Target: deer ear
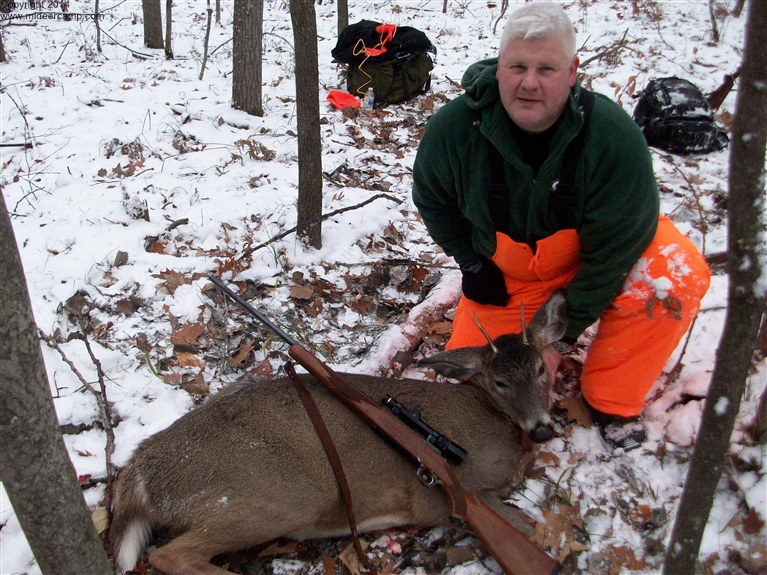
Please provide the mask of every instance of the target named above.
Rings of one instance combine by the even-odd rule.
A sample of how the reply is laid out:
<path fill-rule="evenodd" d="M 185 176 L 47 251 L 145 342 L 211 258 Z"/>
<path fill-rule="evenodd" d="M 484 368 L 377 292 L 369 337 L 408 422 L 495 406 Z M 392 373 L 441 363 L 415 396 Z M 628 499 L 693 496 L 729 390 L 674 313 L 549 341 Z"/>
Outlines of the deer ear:
<path fill-rule="evenodd" d="M 563 337 L 567 326 L 567 306 L 564 290 L 557 290 L 550 297 L 538 310 L 528 326 L 527 331 L 535 347 L 541 349 L 547 345 L 557 341 Z"/>
<path fill-rule="evenodd" d="M 418 362 L 419 366 L 425 366 L 435 370 L 438 373 L 452 379 L 463 380 L 467 379 L 471 377 L 482 370 L 483 366 L 482 357 L 482 351 L 485 347 L 471 347 L 469 348 L 461 348 L 443 352 L 431 357 L 422 359 Z"/>

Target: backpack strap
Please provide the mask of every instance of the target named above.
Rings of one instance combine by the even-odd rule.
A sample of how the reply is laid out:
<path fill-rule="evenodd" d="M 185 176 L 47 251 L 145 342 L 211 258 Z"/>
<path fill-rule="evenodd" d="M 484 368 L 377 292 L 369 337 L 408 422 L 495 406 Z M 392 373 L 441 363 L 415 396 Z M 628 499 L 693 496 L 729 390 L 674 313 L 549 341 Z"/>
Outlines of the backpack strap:
<path fill-rule="evenodd" d="M 508 202 L 508 193 L 505 182 L 504 173 L 504 161 L 498 149 L 491 142 L 489 149 L 490 183 L 488 187 L 488 203 L 496 231 L 508 234 L 509 223 Z"/>
<path fill-rule="evenodd" d="M 580 107 L 584 122 L 581 129 L 565 150 L 559 179 L 552 184 L 552 191 L 550 205 L 555 214 L 558 229 L 566 229 L 575 227 L 574 201 L 575 197 L 575 174 L 582 151 L 585 139 L 585 133 L 593 107 L 595 99 L 593 92 L 581 88 L 579 97 Z M 508 203 L 508 194 L 504 177 L 504 161 L 499 151 L 491 143 L 489 150 L 490 182 L 488 188 L 488 203 L 496 231 L 508 233 L 509 224 Z"/>
<path fill-rule="evenodd" d="M 575 228 L 575 212 L 574 208 L 576 189 L 574 183 L 577 168 L 583 148 L 587 127 L 595 99 L 594 94 L 590 91 L 581 88 L 579 96 L 579 103 L 584 122 L 581 129 L 565 150 L 559 178 L 552 183 L 552 192 L 550 205 L 555 214 L 558 229 Z"/>

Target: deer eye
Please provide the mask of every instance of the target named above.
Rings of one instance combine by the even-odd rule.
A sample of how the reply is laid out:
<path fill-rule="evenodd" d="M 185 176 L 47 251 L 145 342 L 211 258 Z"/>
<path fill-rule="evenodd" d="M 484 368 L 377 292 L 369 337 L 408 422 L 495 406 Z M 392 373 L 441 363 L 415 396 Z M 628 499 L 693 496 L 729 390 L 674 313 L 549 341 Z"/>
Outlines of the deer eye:
<path fill-rule="evenodd" d="M 496 380 L 495 383 L 497 387 L 502 388 L 506 388 L 508 387 L 504 382 Z"/>
<path fill-rule="evenodd" d="M 546 372 L 545 365 L 542 364 L 539 368 L 538 373 L 538 375 L 539 377 L 545 375 Z"/>

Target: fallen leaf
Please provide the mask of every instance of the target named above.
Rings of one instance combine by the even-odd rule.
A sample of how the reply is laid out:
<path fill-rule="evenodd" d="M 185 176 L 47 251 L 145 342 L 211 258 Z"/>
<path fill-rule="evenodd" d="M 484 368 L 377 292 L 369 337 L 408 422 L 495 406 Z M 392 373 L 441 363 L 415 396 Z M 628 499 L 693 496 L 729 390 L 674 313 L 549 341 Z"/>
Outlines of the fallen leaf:
<path fill-rule="evenodd" d="M 192 378 L 186 381 L 182 381 L 181 386 L 188 393 L 198 395 L 205 395 L 209 393 L 210 389 L 209 384 L 203 380 L 202 371 Z"/>
<path fill-rule="evenodd" d="M 187 285 L 192 283 L 192 278 L 187 278 L 182 273 L 172 270 L 167 269 L 157 274 L 152 274 L 152 277 L 161 279 L 165 281 L 165 285 L 172 296 L 175 292 L 181 285 Z"/>
<path fill-rule="evenodd" d="M 169 373 L 171 374 L 166 374 L 162 376 L 163 382 L 169 385 L 175 385 L 179 383 L 181 379 L 181 373 Z"/>
<path fill-rule="evenodd" d="M 296 552 L 297 542 L 288 540 L 276 540 L 258 554 L 258 558 L 264 557 L 288 555 Z"/>
<path fill-rule="evenodd" d="M 361 573 L 364 569 L 353 542 L 350 542 L 342 551 L 339 555 L 338 559 L 342 562 L 353 575 L 361 575 Z M 360 542 L 363 552 L 367 550 L 368 544 L 366 541 L 361 539 Z"/>
<path fill-rule="evenodd" d="M 207 330 L 204 325 L 200 323 L 195 323 L 193 324 L 188 324 L 171 334 L 170 339 L 171 343 L 175 346 L 196 347 L 198 338 Z"/>
<path fill-rule="evenodd" d="M 96 530 L 98 534 L 105 532 L 109 527 L 109 512 L 105 509 L 97 509 L 92 512 L 91 516 Z"/>
<path fill-rule="evenodd" d="M 583 522 L 581 517 L 579 508 L 576 506 L 558 505 L 557 513 L 547 510 L 542 511 L 545 521 L 536 523 L 534 540 L 538 547 L 551 549 L 552 553 L 558 556 L 558 560 L 562 562 L 568 555 L 589 549 L 589 547 L 579 542 L 575 537 L 575 529 L 584 530 Z"/>
<path fill-rule="evenodd" d="M 559 466 L 560 462 L 559 457 L 555 454 L 547 451 L 539 450 L 536 456 L 536 462 L 545 465 Z"/>
<path fill-rule="evenodd" d="M 593 425 L 593 421 L 584 401 L 582 397 L 578 397 L 566 399 L 559 403 L 559 406 L 567 411 L 568 421 L 574 421 L 586 429 L 590 429 Z"/>
<path fill-rule="evenodd" d="M 256 347 L 251 343 L 247 343 L 244 341 L 242 341 L 237 352 L 234 356 L 230 356 L 228 359 L 230 366 L 237 368 L 243 368 L 245 362 L 249 359 L 251 351 Z"/>
<path fill-rule="evenodd" d="M 202 369 L 206 366 L 206 362 L 194 354 L 186 352 L 177 352 L 176 357 L 179 363 L 183 367 L 194 367 Z"/>
<path fill-rule="evenodd" d="M 296 299 L 306 300 L 310 300 L 314 293 L 313 287 L 309 285 L 303 286 L 293 286 L 290 291 L 290 296 Z"/>

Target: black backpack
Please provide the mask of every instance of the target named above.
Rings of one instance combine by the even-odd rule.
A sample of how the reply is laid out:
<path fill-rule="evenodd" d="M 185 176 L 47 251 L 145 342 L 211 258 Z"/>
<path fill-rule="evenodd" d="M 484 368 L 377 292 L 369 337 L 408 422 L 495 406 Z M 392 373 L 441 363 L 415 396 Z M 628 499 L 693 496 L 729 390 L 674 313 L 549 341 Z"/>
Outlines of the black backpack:
<path fill-rule="evenodd" d="M 436 54 L 436 49 L 422 31 L 408 26 L 397 27 L 393 37 L 385 43 L 386 50 L 378 56 L 367 56 L 365 49 L 381 47 L 382 35 L 377 29 L 382 23 L 367 20 L 363 20 L 345 28 L 340 34 L 335 48 L 331 52 L 334 62 L 348 64 L 347 73 L 347 91 L 361 98 L 371 86 L 373 88 L 376 105 L 399 102 L 411 99 L 429 89 L 433 62 L 429 53 Z"/>
<path fill-rule="evenodd" d="M 648 145 L 676 154 L 701 154 L 719 150 L 727 146 L 729 139 L 725 131 L 716 124 L 713 112 L 707 99 L 695 85 L 686 80 L 675 77 L 652 79 L 641 94 L 633 113 L 633 117 L 642 130 Z"/>

